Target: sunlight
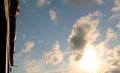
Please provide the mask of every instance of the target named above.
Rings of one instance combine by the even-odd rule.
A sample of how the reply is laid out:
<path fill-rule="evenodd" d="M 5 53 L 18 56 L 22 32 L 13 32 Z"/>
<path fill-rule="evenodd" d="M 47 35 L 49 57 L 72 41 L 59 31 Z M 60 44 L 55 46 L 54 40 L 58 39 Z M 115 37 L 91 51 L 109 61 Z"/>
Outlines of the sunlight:
<path fill-rule="evenodd" d="M 92 73 L 96 73 L 96 72 L 98 69 L 99 65 L 99 61 L 97 57 L 97 53 L 94 48 L 93 46 L 87 45 L 85 49 L 84 55 L 83 55 L 82 59 L 78 62 L 78 66 L 87 71 L 91 73 L 92 71 Z"/>

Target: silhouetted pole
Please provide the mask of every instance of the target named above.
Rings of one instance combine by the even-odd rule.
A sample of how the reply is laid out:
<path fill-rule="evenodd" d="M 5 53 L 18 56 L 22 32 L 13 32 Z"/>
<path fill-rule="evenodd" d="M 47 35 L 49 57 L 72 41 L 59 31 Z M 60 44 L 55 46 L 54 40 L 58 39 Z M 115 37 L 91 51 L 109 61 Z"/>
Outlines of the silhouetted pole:
<path fill-rule="evenodd" d="M 9 73 L 9 56 L 8 58 L 9 54 L 9 17 L 8 4 L 8 0 L 1 0 L 0 3 L 0 53 L 1 51 L 0 56 L 0 67 L 1 65 L 0 69 L 0 73 Z"/>

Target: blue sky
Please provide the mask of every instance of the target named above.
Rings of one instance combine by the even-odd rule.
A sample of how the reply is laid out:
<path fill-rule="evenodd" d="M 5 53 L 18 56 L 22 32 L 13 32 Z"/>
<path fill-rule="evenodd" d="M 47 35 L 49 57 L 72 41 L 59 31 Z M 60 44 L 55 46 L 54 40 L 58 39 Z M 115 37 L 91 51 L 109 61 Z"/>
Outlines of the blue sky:
<path fill-rule="evenodd" d="M 61 73 L 120 73 L 120 37 L 120 0 L 29 0 L 20 0 L 20 12 L 18 16 L 17 17 L 17 38 L 15 48 L 15 57 L 14 55 L 15 64 L 18 67 L 13 67 L 13 69 L 11 73 Z"/>

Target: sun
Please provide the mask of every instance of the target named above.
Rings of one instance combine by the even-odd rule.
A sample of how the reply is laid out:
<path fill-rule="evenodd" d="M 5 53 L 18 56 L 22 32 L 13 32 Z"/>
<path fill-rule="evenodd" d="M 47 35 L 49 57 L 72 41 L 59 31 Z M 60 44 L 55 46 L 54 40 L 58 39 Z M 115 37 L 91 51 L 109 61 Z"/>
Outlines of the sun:
<path fill-rule="evenodd" d="M 91 73 L 96 73 L 97 69 L 98 71 L 99 65 L 99 59 L 97 57 L 97 53 L 93 46 L 89 45 L 87 45 L 85 49 L 84 55 L 83 56 L 81 60 L 79 61 L 77 65 L 79 65 L 77 66 L 85 70 L 86 71 L 90 72 Z"/>

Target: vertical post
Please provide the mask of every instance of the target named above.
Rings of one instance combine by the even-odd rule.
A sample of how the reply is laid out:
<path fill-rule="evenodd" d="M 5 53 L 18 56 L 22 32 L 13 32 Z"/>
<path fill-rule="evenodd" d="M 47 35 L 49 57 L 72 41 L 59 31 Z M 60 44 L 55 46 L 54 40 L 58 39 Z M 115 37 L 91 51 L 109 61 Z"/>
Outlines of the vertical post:
<path fill-rule="evenodd" d="M 9 45 L 10 41 L 9 43 L 10 37 L 10 32 L 9 34 L 10 30 L 9 19 L 9 1 L 8 0 L 4 0 L 4 5 L 5 11 L 5 15 L 7 27 L 6 41 L 6 73 L 9 73 L 9 69 L 10 55 L 10 49 Z"/>
<path fill-rule="evenodd" d="M 9 55 L 8 57 L 9 53 L 9 15 L 8 4 L 8 0 L 1 0 L 0 3 L 0 53 L 1 51 L 0 56 L 0 65 L 1 67 L 0 72 L 5 73 L 9 73 Z"/>
<path fill-rule="evenodd" d="M 1 59 L 0 63 L 1 69 L 0 70 L 2 73 L 6 73 L 6 42 L 7 28 L 6 20 L 5 13 L 4 4 L 4 0 L 1 0 L 0 3 L 0 53 L 1 51 L 0 56 L 0 61 Z"/>

